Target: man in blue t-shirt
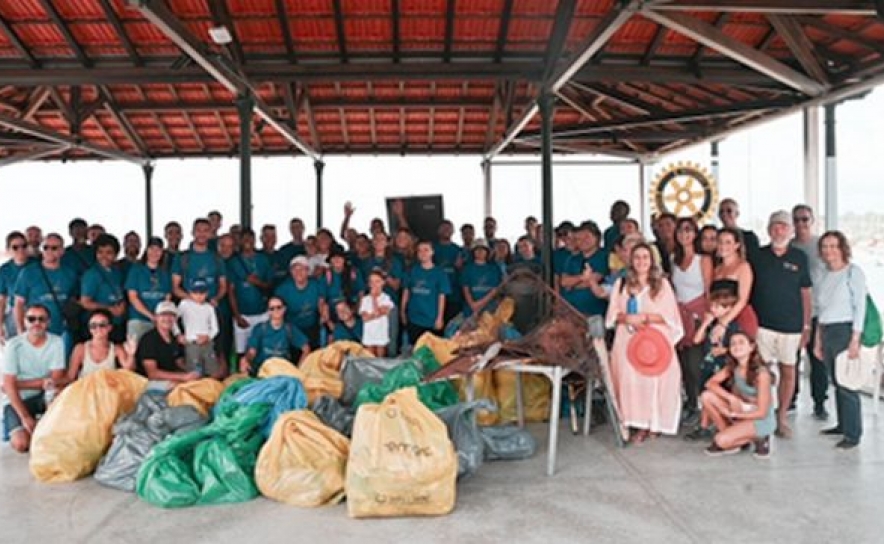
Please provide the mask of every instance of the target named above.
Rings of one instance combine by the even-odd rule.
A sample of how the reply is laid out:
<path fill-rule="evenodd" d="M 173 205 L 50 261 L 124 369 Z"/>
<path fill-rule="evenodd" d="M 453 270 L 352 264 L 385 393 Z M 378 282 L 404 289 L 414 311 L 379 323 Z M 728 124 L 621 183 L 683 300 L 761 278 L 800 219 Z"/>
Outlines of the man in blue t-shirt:
<path fill-rule="evenodd" d="M 303 221 L 299 218 L 294 218 L 290 220 L 289 229 L 292 239 L 277 250 L 276 255 L 277 266 L 275 279 L 277 285 L 288 279 L 290 272 L 290 263 L 296 256 L 306 255 L 305 238 L 304 240 L 305 227 Z"/>
<path fill-rule="evenodd" d="M 286 322 L 291 324 L 300 329 L 308 338 L 311 349 L 317 349 L 320 345 L 320 324 L 328 321 L 328 312 L 323 284 L 314 278 L 309 277 L 309 261 L 306 256 L 300 255 L 293 259 L 290 266 L 291 278 L 276 288 L 275 295 L 281 299 L 287 307 L 286 316 Z"/>
<path fill-rule="evenodd" d="M 236 352 L 241 355 L 246 349 L 246 345 L 252 329 L 257 324 L 266 320 L 267 295 L 271 287 L 272 277 L 271 265 L 265 254 L 255 251 L 255 232 L 247 228 L 241 232 L 241 251 L 227 260 L 226 266 L 229 278 L 229 301 L 235 326 L 234 335 Z"/>
<path fill-rule="evenodd" d="M 220 256 L 209 249 L 208 245 L 212 230 L 211 224 L 204 217 L 194 220 L 192 235 L 193 241 L 191 249 L 180 253 L 174 257 L 171 269 L 174 295 L 182 300 L 188 297 L 185 287 L 190 285 L 195 279 L 205 280 L 209 288 L 210 301 L 216 308 L 227 293 L 227 286 L 226 270 L 223 260 Z"/>
<path fill-rule="evenodd" d="M 113 328 L 111 332 L 111 341 L 118 344 L 125 340 L 126 297 L 123 288 L 123 282 L 121 270 L 113 266 L 120 249 L 119 243 L 113 235 L 103 234 L 96 239 L 94 244 L 96 251 L 96 263 L 83 274 L 81 282 L 80 299 L 81 304 L 87 312 L 103 309 L 109 311 L 113 317 Z"/>
<path fill-rule="evenodd" d="M 607 301 L 596 296 L 592 290 L 592 284 L 601 282 L 608 273 L 608 254 L 600 247 L 601 233 L 597 225 L 591 221 L 584 221 L 574 232 L 575 244 L 577 252 L 568 259 L 564 267 L 560 282 L 560 292 L 564 299 L 586 316 L 604 315 L 607 308 Z"/>
<path fill-rule="evenodd" d="M 77 300 L 79 289 L 77 274 L 62 265 L 63 240 L 59 234 L 52 233 L 47 235 L 43 247 L 42 260 L 28 265 L 22 270 L 15 287 L 15 315 L 17 331 L 20 335 L 25 329 L 25 308 L 35 304 L 40 304 L 48 308 L 50 316 L 49 332 L 66 338 L 66 347 L 69 352 L 73 342 L 65 322 L 63 310 L 68 300 Z"/>
<path fill-rule="evenodd" d="M 620 223 L 624 220 L 628 218 L 630 212 L 630 208 L 629 204 L 621 200 L 617 200 L 611 205 L 609 217 L 612 223 L 605 231 L 603 237 L 603 246 L 606 251 L 610 253 L 614 245 L 614 243 L 621 234 Z"/>
<path fill-rule="evenodd" d="M 72 239 L 72 244 L 65 249 L 62 258 L 62 265 L 74 272 L 78 278 L 89 268 L 94 264 L 95 260 L 94 248 L 88 244 L 87 239 L 88 227 L 86 221 L 80 218 L 75 218 L 69 224 L 69 233 Z"/>
<path fill-rule="evenodd" d="M 12 258 L 0 267 L 0 314 L 3 318 L 0 322 L 0 342 L 15 337 L 18 331 L 15 323 L 14 310 L 15 295 L 14 290 L 16 283 L 21 272 L 29 264 L 28 247 L 25 235 L 18 231 L 12 231 L 6 238 L 6 247 Z"/>
<path fill-rule="evenodd" d="M 446 273 L 439 267 L 433 265 L 433 247 L 431 242 L 425 240 L 420 242 L 417 247 L 417 254 L 418 262 L 408 274 L 401 304 L 401 321 L 406 324 L 409 338 L 412 344 L 425 332 L 431 332 L 440 337 L 445 324 L 444 317 L 445 313 L 446 297 L 452 291 Z"/>
<path fill-rule="evenodd" d="M 458 273 L 463 266 L 462 249 L 452 241 L 454 230 L 453 222 L 444 219 L 438 229 L 438 240 L 433 246 L 433 263 L 444 271 L 447 276 L 451 291 L 446 297 L 445 312 L 444 318 L 446 322 L 455 316 L 461 311 L 462 301 L 461 293 L 458 284 Z"/>

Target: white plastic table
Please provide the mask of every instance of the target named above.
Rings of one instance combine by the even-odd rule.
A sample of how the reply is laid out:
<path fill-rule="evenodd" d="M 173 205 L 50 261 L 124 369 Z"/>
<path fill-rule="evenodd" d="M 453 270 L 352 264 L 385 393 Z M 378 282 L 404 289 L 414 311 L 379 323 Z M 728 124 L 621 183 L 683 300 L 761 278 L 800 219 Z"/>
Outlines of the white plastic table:
<path fill-rule="evenodd" d="M 548 440 L 547 476 L 551 476 L 555 473 L 558 431 L 560 422 L 561 394 L 563 378 L 573 371 L 557 365 L 529 364 L 523 359 L 500 362 L 494 367 L 493 371 L 508 371 L 515 372 L 517 377 L 516 398 L 517 417 L 519 426 L 524 428 L 524 406 L 521 375 L 525 373 L 545 376 L 552 383 L 552 396 L 549 420 Z M 583 435 L 588 435 L 590 430 L 593 384 L 587 384 L 586 391 L 586 407 L 584 416 Z M 473 401 L 475 393 L 472 375 L 465 376 L 467 400 Z"/>

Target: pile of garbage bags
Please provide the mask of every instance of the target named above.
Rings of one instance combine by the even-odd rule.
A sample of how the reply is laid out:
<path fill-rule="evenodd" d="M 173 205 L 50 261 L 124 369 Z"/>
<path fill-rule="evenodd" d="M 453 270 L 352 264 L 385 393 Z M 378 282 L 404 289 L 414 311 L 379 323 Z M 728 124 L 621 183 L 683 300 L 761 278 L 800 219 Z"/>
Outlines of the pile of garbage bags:
<path fill-rule="evenodd" d="M 311 354 L 311 364 L 298 366 L 280 358 L 266 361 L 255 378 L 235 374 L 223 382 L 205 379 L 164 389 L 126 370 L 102 371 L 73 383 L 58 396 L 38 425 L 32 440 L 31 473 L 42 482 L 72 481 L 92 474 L 101 485 L 136 494 L 145 502 L 164 508 L 243 502 L 261 495 L 292 506 L 315 507 L 346 501 L 349 515 L 356 518 L 446 514 L 455 507 L 456 479 L 475 474 L 484 461 L 503 459 L 524 459 L 533 455 L 537 445 L 529 433 L 514 427 L 481 427 L 477 414 L 496 413 L 496 404 L 486 400 L 463 403 L 456 388 L 448 382 L 424 383 L 424 378 L 442 365 L 431 345 L 439 349 L 444 339 L 428 338 L 410 357 L 399 359 L 374 358 L 358 344 L 343 341 Z"/>

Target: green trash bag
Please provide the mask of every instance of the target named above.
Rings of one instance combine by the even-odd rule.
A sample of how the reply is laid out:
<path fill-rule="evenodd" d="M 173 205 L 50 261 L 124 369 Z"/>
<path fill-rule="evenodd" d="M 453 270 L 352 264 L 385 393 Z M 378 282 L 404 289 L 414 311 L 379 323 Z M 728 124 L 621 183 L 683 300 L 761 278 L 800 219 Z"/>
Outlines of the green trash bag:
<path fill-rule="evenodd" d="M 260 429 L 269 414 L 270 405 L 260 403 L 244 406 L 229 403 L 218 412 L 212 424 L 192 432 L 170 438 L 156 446 L 139 471 L 136 490 L 141 498 L 154 505 L 167 508 L 174 508 L 200 504 L 219 504 L 249 501 L 259 495 L 254 480 L 254 469 L 259 451 L 264 442 Z"/>
<path fill-rule="evenodd" d="M 404 362 L 387 373 L 380 384 L 369 383 L 363 386 L 358 393 L 354 405 L 355 409 L 366 403 L 381 403 L 390 394 L 398 390 L 409 387 L 416 387 L 419 400 L 432 411 L 459 403 L 458 393 L 449 382 L 439 382 L 428 384 L 422 384 L 423 377 L 438 368 L 438 364 L 433 356 L 432 360 L 422 359 L 423 374 L 418 368 L 417 363 L 410 361 Z M 422 352 L 423 348 L 416 353 Z"/>

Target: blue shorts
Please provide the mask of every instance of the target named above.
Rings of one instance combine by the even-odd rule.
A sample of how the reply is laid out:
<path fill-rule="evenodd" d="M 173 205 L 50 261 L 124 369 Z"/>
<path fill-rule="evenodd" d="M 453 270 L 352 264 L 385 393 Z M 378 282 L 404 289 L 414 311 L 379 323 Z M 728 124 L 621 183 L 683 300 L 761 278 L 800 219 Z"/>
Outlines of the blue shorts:
<path fill-rule="evenodd" d="M 24 427 L 18 414 L 10 403 L 3 408 L 4 437 L 9 437 L 14 432 Z M 46 406 L 42 394 L 23 400 L 24 405 L 30 413 L 35 419 L 42 415 L 46 412 Z"/>

